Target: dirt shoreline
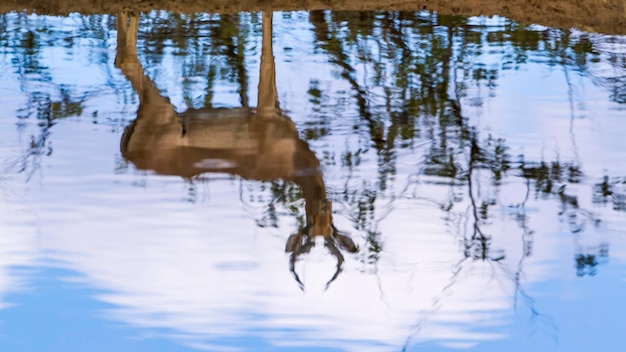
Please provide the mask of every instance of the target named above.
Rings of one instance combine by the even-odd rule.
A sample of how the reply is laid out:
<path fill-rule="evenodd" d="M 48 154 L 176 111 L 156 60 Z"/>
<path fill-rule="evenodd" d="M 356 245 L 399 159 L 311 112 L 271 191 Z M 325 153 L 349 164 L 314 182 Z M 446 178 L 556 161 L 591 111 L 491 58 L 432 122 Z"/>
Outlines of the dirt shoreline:
<path fill-rule="evenodd" d="M 112 14 L 122 11 L 131 11 L 144 12 L 154 10 L 163 10 L 184 13 L 204 12 L 219 13 L 252 12 L 264 10 L 286 11 L 327 9 L 360 11 L 369 10 L 403 10 L 410 11 L 429 10 L 444 14 L 472 16 L 477 15 L 501 15 L 524 24 L 534 23 L 557 28 L 578 28 L 586 31 L 610 34 L 626 34 L 626 0 L 503 0 L 497 1 L 479 0 L 304 0 L 121 0 L 3 0 L 0 4 L 0 14 L 15 11 L 51 15 L 65 15 L 76 12 L 84 14 Z"/>

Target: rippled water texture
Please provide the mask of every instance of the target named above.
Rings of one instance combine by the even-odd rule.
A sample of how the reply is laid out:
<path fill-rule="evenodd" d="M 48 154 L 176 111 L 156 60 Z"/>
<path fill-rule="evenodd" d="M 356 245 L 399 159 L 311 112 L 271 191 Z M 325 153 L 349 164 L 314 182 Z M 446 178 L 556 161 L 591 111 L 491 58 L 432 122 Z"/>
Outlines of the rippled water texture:
<path fill-rule="evenodd" d="M 45 16 L 10 13 L 0 15 L 0 350 L 9 351 L 345 350 L 350 351 L 619 351 L 623 342 L 626 284 L 626 37 L 521 25 L 504 18 L 438 16 L 428 12 L 335 12 L 329 11 L 185 15 L 156 11 L 141 14 Z"/>

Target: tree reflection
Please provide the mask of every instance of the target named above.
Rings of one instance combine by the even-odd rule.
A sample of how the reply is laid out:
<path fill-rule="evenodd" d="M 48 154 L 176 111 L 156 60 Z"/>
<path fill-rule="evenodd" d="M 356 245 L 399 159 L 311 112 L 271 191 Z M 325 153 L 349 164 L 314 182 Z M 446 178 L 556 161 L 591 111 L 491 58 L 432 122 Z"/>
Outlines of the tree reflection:
<path fill-rule="evenodd" d="M 503 178 L 520 176 L 531 181 L 538 195 L 552 197 L 562 204 L 562 215 L 595 218 L 590 211 L 580 209 L 576 199 L 567 194 L 568 184 L 574 185 L 580 182 L 582 171 L 575 161 L 527 162 L 520 164 L 512 162 L 505 139 L 490 135 L 484 138 L 461 107 L 481 107 L 485 96 L 480 91 L 484 88 L 493 95 L 502 71 L 518 68 L 530 59 L 540 56 L 545 47 L 548 64 L 562 66 L 565 71 L 573 70 L 592 76 L 597 85 L 610 86 L 589 69 L 589 61 L 606 60 L 614 69 L 624 71 L 623 63 L 610 54 L 601 59 L 598 51 L 601 41 L 584 35 L 556 30 L 534 31 L 507 21 L 502 21 L 487 31 L 463 17 L 435 16 L 426 12 L 416 13 L 395 12 L 361 13 L 313 11 L 310 16 L 319 49 L 326 53 L 330 62 L 338 68 L 339 75 L 352 89 L 354 103 L 360 119 L 354 120 L 354 129 L 368 138 L 370 142 L 357 144 L 343 154 L 347 167 L 352 169 L 354 156 L 368 155 L 370 146 L 374 148 L 378 159 L 378 181 L 357 191 L 346 190 L 345 193 L 360 196 L 345 199 L 360 209 L 355 218 L 358 228 L 376 228 L 366 213 L 375 211 L 373 207 L 362 208 L 356 204 L 376 204 L 377 196 L 398 197 L 385 190 L 394 179 L 398 152 L 427 140 L 429 144 L 419 175 L 436 177 L 438 182 L 447 182 L 453 190 L 466 186 L 470 203 L 472 223 L 466 230 L 464 252 L 466 256 L 482 260 L 503 258 L 503 253 L 490 255 L 490 237 L 481 228 L 481 223 L 488 223 L 490 209 L 498 205 L 495 197 L 479 193 L 480 182 L 488 182 L 496 193 Z M 487 45 L 499 49 L 503 61 L 486 66 L 480 59 Z M 315 82 L 311 89 L 317 111 L 323 111 L 329 93 L 321 91 L 319 82 Z M 453 196 L 443 208 L 448 209 L 462 200 Z M 573 224 L 570 229 L 574 234 L 582 229 Z M 362 121 L 367 127 L 366 132 L 359 127 Z M 491 175 L 485 179 L 484 170 Z"/>
<path fill-rule="evenodd" d="M 375 153 L 379 173 L 376 180 L 366 180 L 357 188 L 348 187 L 341 192 L 343 201 L 352 209 L 355 228 L 368 234 L 372 255 L 383 247 L 376 226 L 375 206 L 380 198 L 391 199 L 400 195 L 392 188 L 396 181 L 398 153 L 404 149 L 413 149 L 425 142 L 430 145 L 418 175 L 436 177 L 453 187 L 464 186 L 473 188 L 471 177 L 475 170 L 488 170 L 495 186 L 511 172 L 512 166 L 505 139 L 495 136 L 480 137 L 478 130 L 461 110 L 462 106 L 481 107 L 485 99 L 484 88 L 492 96 L 502 73 L 539 58 L 549 64 L 590 76 L 595 84 L 606 87 L 610 92 L 610 99 L 622 104 L 620 73 L 626 69 L 623 58 L 613 46 L 623 45 L 620 38 L 549 29 L 538 31 L 504 20 L 488 29 L 463 16 L 439 16 L 426 12 L 381 11 L 377 12 L 348 12 L 312 11 L 308 17 L 315 35 L 316 50 L 325 54 L 329 62 L 337 67 L 339 76 L 352 89 L 351 100 L 335 103 L 319 80 L 311 81 L 309 92 L 317 122 L 305 124 L 301 133 L 308 140 L 323 138 L 331 127 L 325 120 L 332 114 L 332 107 L 343 104 L 347 110 L 354 107 L 360 118 L 353 120 L 353 128 L 362 138 L 342 152 L 341 160 L 347 170 L 358 168 L 363 157 Z M 258 20 L 256 16 L 244 13 L 235 15 L 203 14 L 184 15 L 164 12 L 155 12 L 143 16 L 142 28 L 150 28 L 137 34 L 145 50 L 144 57 L 150 65 L 161 63 L 171 41 L 175 56 L 181 56 L 185 104 L 190 107 L 212 107 L 215 88 L 221 81 L 237 84 L 241 106 L 247 107 L 248 76 L 245 52 Z M 23 119 L 34 116 L 41 121 L 41 133 L 32 136 L 27 156 L 49 155 L 52 149 L 49 139 L 50 128 L 58 118 L 82 115 L 89 94 L 75 94 L 70 86 L 59 85 L 55 92 L 22 87 L 29 97 L 19 116 Z M 36 81 L 52 83 L 46 67 L 40 63 L 41 41 L 49 41 L 51 36 L 34 26 L 30 17 L 20 14 L 14 16 L 2 15 L 2 27 L 33 28 L 26 31 L 3 31 L 0 42 L 17 49 L 12 58 L 24 85 L 33 83 L 32 75 L 39 76 Z M 563 182 L 577 183 L 582 174 L 575 162 L 529 161 L 520 167 L 522 177 L 532 180 L 539 195 L 558 198 L 567 207 L 574 207 L 555 185 L 563 186 Z M 106 17 L 95 16 L 83 21 L 82 26 L 96 37 L 106 39 L 113 22 Z M 494 199 L 473 199 L 477 221 L 487 219 Z M 486 44 L 499 50 L 502 60 L 494 65 L 481 62 Z M 285 205 L 287 188 L 274 183 L 275 199 Z M 193 94 L 199 77 L 204 77 L 205 88 L 201 98 Z M 623 203 L 616 194 L 610 197 L 617 208 Z M 608 70 L 597 71 L 599 61 L 609 66 Z M 268 206 L 267 217 L 272 218 L 272 206 Z"/>
<path fill-rule="evenodd" d="M 357 213 L 354 226 L 361 229 L 376 229 L 378 198 L 398 199 L 421 182 L 450 185 L 449 199 L 437 205 L 445 212 L 452 233 L 457 237 L 465 260 L 493 262 L 494 273 L 510 280 L 516 288 L 516 297 L 522 297 L 535 317 L 551 325 L 548 318 L 539 313 L 522 285 L 524 258 L 532 256 L 535 229 L 531 228 L 525 206 L 534 188 L 534 197 L 554 200 L 560 204 L 559 217 L 567 222 L 570 233 L 577 239 L 588 224 L 598 226 L 598 215 L 582 206 L 576 195 L 569 192 L 581 182 L 583 174 L 578 161 L 513 161 L 506 139 L 481 131 L 464 108 L 481 108 L 486 97 L 496 94 L 496 88 L 503 71 L 519 68 L 530 60 L 545 60 L 551 65 L 563 67 L 567 78 L 568 70 L 591 76 L 593 81 L 600 86 L 613 87 L 589 69 L 588 61 L 607 60 L 613 69 L 624 73 L 623 63 L 610 55 L 601 59 L 597 51 L 600 41 L 591 42 L 589 37 L 556 30 L 534 31 L 510 22 L 503 22 L 487 30 L 462 17 L 436 16 L 426 13 L 381 12 L 368 14 L 314 11 L 310 16 L 319 49 L 327 53 L 329 62 L 336 66 L 340 77 L 352 90 L 352 102 L 359 118 L 354 119 L 354 128 L 363 138 L 344 153 L 345 167 L 353 172 L 355 155 L 357 161 L 374 151 L 378 160 L 378 179 L 376 183 L 363 182 L 354 190 L 347 189 L 343 192 L 353 196 L 344 198 Z M 493 238 L 505 237 L 490 225 L 501 207 L 510 207 L 519 226 L 522 248 L 517 267 L 504 262 L 509 254 L 502 248 L 493 247 Z M 414 178 L 415 185 L 394 187 L 397 156 L 404 149 L 413 149 L 422 144 L 426 144 L 424 157 Z M 574 260 L 577 275 L 594 275 L 598 264 L 596 257 L 608 257 L 608 244 L 603 243 L 594 255 L 581 246 Z M 505 182 L 519 177 L 523 178 L 527 191 L 519 204 L 500 204 L 497 200 Z M 320 112 L 332 93 L 321 91 L 322 83 L 314 81 L 312 102 Z M 376 258 L 383 245 L 381 233 L 368 237 L 370 258 Z M 499 54 L 502 60 L 487 64 L 480 59 L 487 47 Z M 451 279 L 451 287 L 461 274 L 462 260 Z M 611 197 L 610 186 L 601 185 L 603 198 Z M 612 94 L 611 99 L 619 103 L 618 94 Z M 568 79 L 571 94 L 573 82 Z"/>
<path fill-rule="evenodd" d="M 536 253 L 535 238 L 546 229 L 532 220 L 541 218 L 528 211 L 528 203 L 537 200 L 556 205 L 555 214 L 577 246 L 571 264 L 577 276 L 594 276 L 609 256 L 609 244 L 583 245 L 580 237 L 601 225 L 598 208 L 593 208 L 576 192 L 592 179 L 592 204 L 623 212 L 626 208 L 626 179 L 621 175 L 586 175 L 579 158 L 556 155 L 535 159 L 513 154 L 510 140 L 482 127 L 478 120 L 507 73 L 537 62 L 564 74 L 570 106 L 570 135 L 575 155 L 578 147 L 571 128 L 577 120 L 576 106 L 586 103 L 576 97 L 580 88 L 573 77 L 585 76 L 608 92 L 608 99 L 618 104 L 626 104 L 624 39 L 578 32 L 525 27 L 507 20 L 436 15 L 428 12 L 346 12 L 312 11 L 308 16 L 314 53 L 334 70 L 330 85 L 321 74 L 308 81 L 308 102 L 301 121 L 294 122 L 284 116 L 278 101 L 269 14 L 201 14 L 185 15 L 162 12 L 119 15 L 117 66 L 139 96 L 138 115 L 122 138 L 122 154 L 138 168 L 187 178 L 191 198 L 196 196 L 198 175 L 208 172 L 221 172 L 261 181 L 260 191 L 247 184 L 250 196 L 242 201 L 263 203 L 263 214 L 254 219 L 259 227 L 278 227 L 281 213 L 297 220 L 298 230 L 286 240 L 291 270 L 300 285 L 296 264 L 299 257 L 310 251 L 319 233 L 338 262 L 330 284 L 342 270 L 343 252 L 354 252 L 357 246 L 331 223 L 333 213 L 347 217 L 366 242 L 361 259 L 366 270 L 377 267 L 385 251 L 385 239 L 395 234 L 382 232 L 380 224 L 400 200 L 423 201 L 436 208 L 458 246 L 459 257 L 437 303 L 443 300 L 472 264 L 485 264 L 496 278 L 513 285 L 515 306 L 519 298 L 529 307 L 534 317 L 542 317 L 524 286 L 524 261 Z M 23 171 L 36 169 L 40 158 L 53 152 L 49 136 L 57 119 L 83 115 L 91 95 L 53 81 L 40 52 L 54 36 L 29 23 L 24 15 L 0 16 L 0 27 L 30 28 L 26 30 L 0 30 L 0 47 L 13 47 L 11 66 L 17 73 L 26 101 L 18 116 L 19 120 L 37 119 L 39 127 L 25 153 Z M 167 93 L 156 84 L 162 66 L 172 57 L 179 63 L 185 113 L 177 112 Z M 260 80 L 257 109 L 249 107 L 249 52 L 255 49 L 260 24 L 262 32 Z M 95 17 L 81 25 L 105 43 L 112 21 Z M 316 145 L 314 154 L 308 144 L 329 139 L 339 122 L 351 132 L 342 131 L 341 137 L 352 138 L 340 151 L 333 143 Z M 222 108 L 214 96 L 226 85 L 239 100 L 239 108 Z M 332 188 L 322 176 L 321 167 L 343 176 Z M 494 225 L 503 218 L 515 228 L 508 233 Z M 500 246 L 498 238 L 517 238 L 516 247 Z M 444 190 L 434 196 L 426 192 L 431 189 Z M 46 83 L 46 90 L 32 85 Z M 214 138 L 202 138 L 201 133 L 211 134 Z M 513 200 L 501 200 L 504 192 Z M 102 53 L 101 62 L 111 61 Z M 74 45 L 70 37 L 64 45 Z"/>
<path fill-rule="evenodd" d="M 173 47 L 176 55 L 183 61 L 182 74 L 186 104 L 190 107 L 211 107 L 215 85 L 220 81 L 237 84 L 240 88 L 240 104 L 247 107 L 248 75 L 245 61 L 248 42 L 252 36 L 252 28 L 258 20 L 251 14 L 224 15 L 220 14 L 195 14 L 187 15 L 157 12 L 143 15 L 139 36 L 141 37 L 147 63 L 151 66 L 157 66 L 162 62 L 166 48 Z M 193 85 L 200 78 L 205 79 L 204 99 L 194 96 Z"/>
<path fill-rule="evenodd" d="M 25 97 L 25 103 L 17 112 L 19 134 L 30 134 L 22 154 L 14 163 L 17 172 L 26 174 L 28 181 L 40 167 L 42 157 L 51 155 L 53 150 L 50 138 L 51 130 L 57 120 L 73 116 L 80 116 L 83 112 L 85 100 L 89 97 L 90 93 L 75 93 L 71 86 L 60 84 L 53 80 L 49 68 L 43 62 L 42 51 L 48 44 L 48 36 L 45 19 L 31 18 L 23 14 L 13 16 L 1 15 L 2 36 L 0 36 L 0 47 L 11 48 L 10 54 L 12 66 L 19 82 L 21 91 Z M 36 127 L 28 128 L 32 117 L 36 120 Z M 70 41 L 66 44 L 70 47 L 74 44 Z"/>

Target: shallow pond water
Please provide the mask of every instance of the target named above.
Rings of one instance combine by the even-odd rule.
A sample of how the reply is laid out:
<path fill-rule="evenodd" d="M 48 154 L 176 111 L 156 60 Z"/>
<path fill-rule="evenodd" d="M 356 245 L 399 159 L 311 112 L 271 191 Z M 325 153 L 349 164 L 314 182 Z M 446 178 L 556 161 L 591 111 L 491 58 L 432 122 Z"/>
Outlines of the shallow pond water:
<path fill-rule="evenodd" d="M 626 291 L 626 37 L 522 25 L 503 18 L 440 16 L 427 12 L 337 12 L 329 11 L 186 15 L 156 11 L 141 14 L 45 16 L 9 13 L 0 16 L 0 349 L 10 351 L 346 350 L 351 351 L 548 351 L 619 350 L 626 307 L 621 301 Z"/>

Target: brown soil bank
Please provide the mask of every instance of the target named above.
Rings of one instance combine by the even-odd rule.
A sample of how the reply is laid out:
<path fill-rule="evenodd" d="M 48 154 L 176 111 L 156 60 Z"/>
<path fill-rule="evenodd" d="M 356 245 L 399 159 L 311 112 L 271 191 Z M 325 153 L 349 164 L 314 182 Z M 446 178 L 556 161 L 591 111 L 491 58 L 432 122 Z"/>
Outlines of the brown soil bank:
<path fill-rule="evenodd" d="M 216 13 L 253 12 L 263 10 L 281 10 L 285 11 L 330 9 L 335 10 L 401 10 L 412 11 L 425 10 L 436 11 L 441 14 L 450 14 L 470 16 L 477 15 L 501 15 L 525 24 L 535 23 L 552 27 L 565 28 L 575 27 L 583 30 L 611 34 L 626 34 L 626 0 L 469 0 L 2 0 L 0 4 L 0 13 L 15 11 L 26 11 L 40 14 L 63 15 L 74 12 L 85 14 L 115 13 L 121 11 L 138 11 L 163 10 L 184 13 L 203 12 Z"/>

